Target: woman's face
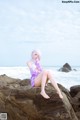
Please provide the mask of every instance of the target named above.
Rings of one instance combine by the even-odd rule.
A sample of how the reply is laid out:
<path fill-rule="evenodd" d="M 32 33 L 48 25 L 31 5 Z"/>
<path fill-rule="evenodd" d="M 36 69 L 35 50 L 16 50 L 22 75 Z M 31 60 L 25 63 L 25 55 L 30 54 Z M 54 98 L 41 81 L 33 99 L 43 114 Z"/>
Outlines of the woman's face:
<path fill-rule="evenodd" d="M 39 60 L 39 56 L 37 52 L 33 52 L 32 55 L 32 59 L 35 60 Z"/>

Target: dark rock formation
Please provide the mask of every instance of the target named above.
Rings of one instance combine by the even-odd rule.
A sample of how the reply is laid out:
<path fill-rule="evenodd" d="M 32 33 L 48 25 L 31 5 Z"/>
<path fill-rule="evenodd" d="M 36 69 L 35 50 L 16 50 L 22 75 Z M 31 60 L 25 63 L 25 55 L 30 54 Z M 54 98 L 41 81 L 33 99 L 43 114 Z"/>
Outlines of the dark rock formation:
<path fill-rule="evenodd" d="M 73 71 L 78 71 L 75 69 L 73 69 Z"/>
<path fill-rule="evenodd" d="M 71 87 L 70 88 L 70 93 L 73 98 L 75 95 L 78 95 L 76 94 L 80 92 L 80 85 L 76 85 Z"/>
<path fill-rule="evenodd" d="M 61 85 L 59 85 L 60 88 L 62 92 L 64 98 L 62 101 L 59 97 L 55 90 L 50 83 L 46 86 L 46 90 L 47 94 L 51 97 L 48 100 L 43 98 L 40 94 L 40 87 L 36 88 L 32 88 L 28 79 L 22 80 L 22 81 L 18 79 L 14 79 L 9 77 L 5 75 L 1 75 L 3 76 L 0 76 L 0 84 L 1 82 L 0 91 L 0 113 L 5 112 L 7 113 L 8 119 L 9 120 L 78 120 L 78 119 L 71 104 L 70 104 L 72 100 L 68 90 L 66 89 Z"/>
<path fill-rule="evenodd" d="M 59 71 L 66 72 L 70 72 L 72 70 L 71 66 L 67 63 L 65 63 L 62 68 L 59 69 Z"/>
<path fill-rule="evenodd" d="M 70 93 L 72 97 L 72 99 L 71 103 L 73 107 L 75 112 L 79 119 L 80 120 L 80 85 L 75 85 L 77 86 L 72 86 L 70 89 Z"/>

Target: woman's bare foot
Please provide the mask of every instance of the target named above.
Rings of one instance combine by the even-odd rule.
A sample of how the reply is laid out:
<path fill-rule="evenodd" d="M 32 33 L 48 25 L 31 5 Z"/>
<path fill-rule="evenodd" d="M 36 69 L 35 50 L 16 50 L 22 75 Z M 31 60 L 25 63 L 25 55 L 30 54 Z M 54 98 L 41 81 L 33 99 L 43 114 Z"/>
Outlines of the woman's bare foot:
<path fill-rule="evenodd" d="M 39 93 L 46 99 L 47 99 L 51 98 L 44 92 Z"/>

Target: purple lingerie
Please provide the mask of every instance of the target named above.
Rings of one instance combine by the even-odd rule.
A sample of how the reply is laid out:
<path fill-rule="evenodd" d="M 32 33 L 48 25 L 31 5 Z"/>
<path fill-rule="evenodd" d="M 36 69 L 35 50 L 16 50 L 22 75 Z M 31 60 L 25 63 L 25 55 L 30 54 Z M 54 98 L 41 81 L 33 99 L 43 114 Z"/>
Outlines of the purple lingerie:
<path fill-rule="evenodd" d="M 42 68 L 40 64 L 40 61 L 36 61 L 33 63 L 34 67 L 30 68 L 31 77 L 30 81 L 31 79 L 31 86 L 34 87 L 35 85 L 34 81 L 37 76 L 42 72 Z M 37 69 L 40 71 L 36 71 L 36 67 Z"/>

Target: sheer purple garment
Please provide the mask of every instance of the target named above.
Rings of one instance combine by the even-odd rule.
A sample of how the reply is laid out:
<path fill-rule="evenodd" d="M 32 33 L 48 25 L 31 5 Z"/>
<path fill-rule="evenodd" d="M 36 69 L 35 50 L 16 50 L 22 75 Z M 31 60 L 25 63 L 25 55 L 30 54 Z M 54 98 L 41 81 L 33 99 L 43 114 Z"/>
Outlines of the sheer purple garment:
<path fill-rule="evenodd" d="M 40 61 L 35 61 L 33 65 L 34 65 L 35 68 L 31 67 L 33 68 L 30 68 L 31 77 L 30 81 L 31 79 L 31 86 L 34 87 L 35 85 L 34 81 L 37 76 L 42 72 L 42 68 L 40 64 Z M 36 68 L 39 70 L 38 72 L 36 69 Z"/>

